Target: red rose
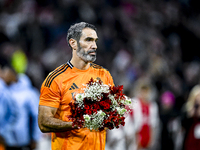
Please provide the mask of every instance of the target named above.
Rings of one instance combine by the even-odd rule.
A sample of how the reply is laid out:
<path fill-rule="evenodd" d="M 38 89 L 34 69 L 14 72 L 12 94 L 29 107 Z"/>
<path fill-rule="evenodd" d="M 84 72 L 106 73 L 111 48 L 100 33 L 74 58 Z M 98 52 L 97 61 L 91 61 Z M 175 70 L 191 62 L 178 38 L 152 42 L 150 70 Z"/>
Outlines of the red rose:
<path fill-rule="evenodd" d="M 89 115 L 93 114 L 92 113 L 92 111 L 88 109 L 84 111 L 86 112 L 85 113 Z"/>
<path fill-rule="evenodd" d="M 111 106 L 112 103 L 110 99 L 105 99 L 105 102 L 110 104 Z"/>
<path fill-rule="evenodd" d="M 125 122 L 123 121 L 121 123 L 123 127 L 125 124 Z"/>
<path fill-rule="evenodd" d="M 85 107 L 83 107 L 87 110 L 90 109 L 89 105 L 85 105 Z"/>
<path fill-rule="evenodd" d="M 110 104 L 109 103 L 105 103 L 104 108 L 105 109 L 109 109 L 110 108 Z"/>
<path fill-rule="evenodd" d="M 97 110 L 98 109 L 93 109 L 93 113 L 94 111 L 96 114 Z"/>
<path fill-rule="evenodd" d="M 110 120 L 105 120 L 105 124 L 107 124 L 109 121 Z"/>
<path fill-rule="evenodd" d="M 115 126 L 118 126 L 119 122 L 120 121 L 116 120 L 114 122 Z"/>
<path fill-rule="evenodd" d="M 100 104 L 101 106 L 105 106 L 105 101 L 101 101 Z"/>
<path fill-rule="evenodd" d="M 111 122 L 112 117 L 110 115 L 108 119 L 107 118 L 108 122 Z"/>
<path fill-rule="evenodd" d="M 100 106 L 98 105 L 96 105 L 96 109 L 99 110 L 100 108 Z"/>
<path fill-rule="evenodd" d="M 123 117 L 119 118 L 123 121 L 125 120 L 125 117 Z"/>
<path fill-rule="evenodd" d="M 76 111 L 79 112 L 81 111 L 81 108 L 77 107 L 79 108 L 76 108 Z"/>
<path fill-rule="evenodd" d="M 95 103 L 94 105 L 93 103 L 93 107 L 91 108 L 93 108 L 93 112 L 97 112 L 100 108 L 100 106 L 99 105 Z"/>
<path fill-rule="evenodd" d="M 91 115 L 92 114 L 92 110 L 88 110 L 88 114 Z"/>
<path fill-rule="evenodd" d="M 114 129 L 114 127 L 115 126 L 111 125 L 108 127 L 110 130 Z"/>
<path fill-rule="evenodd" d="M 93 109 L 98 109 L 99 106 L 95 103 L 94 105 L 93 103 Z"/>

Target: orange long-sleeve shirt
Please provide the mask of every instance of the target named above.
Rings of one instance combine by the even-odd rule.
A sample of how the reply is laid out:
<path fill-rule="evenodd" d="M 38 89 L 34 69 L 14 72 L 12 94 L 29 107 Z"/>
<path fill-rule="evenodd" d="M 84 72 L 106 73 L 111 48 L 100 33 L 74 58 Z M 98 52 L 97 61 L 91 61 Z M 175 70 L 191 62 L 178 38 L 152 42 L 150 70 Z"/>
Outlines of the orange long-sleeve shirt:
<path fill-rule="evenodd" d="M 76 68 L 68 61 L 66 64 L 60 66 L 50 73 L 44 81 L 41 88 L 41 92 L 39 105 L 48 106 L 58 108 L 55 117 L 64 121 L 69 121 L 68 115 L 71 115 L 69 103 L 72 101 L 72 93 L 76 91 L 80 87 L 84 84 L 88 82 L 92 78 L 99 78 L 106 84 L 114 85 L 112 77 L 108 71 L 98 65 L 91 63 L 89 69 L 85 70 L 80 70 Z M 52 150 L 91 150 L 105 150 L 106 131 L 91 131 L 85 127 L 80 129 L 74 129 L 70 131 L 58 133 L 52 133 Z"/>

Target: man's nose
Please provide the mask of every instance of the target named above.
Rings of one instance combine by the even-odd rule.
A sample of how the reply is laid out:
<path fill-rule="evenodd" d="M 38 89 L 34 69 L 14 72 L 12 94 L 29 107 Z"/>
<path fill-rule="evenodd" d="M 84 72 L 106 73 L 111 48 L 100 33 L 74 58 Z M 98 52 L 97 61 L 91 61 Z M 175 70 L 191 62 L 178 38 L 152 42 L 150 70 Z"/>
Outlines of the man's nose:
<path fill-rule="evenodd" d="M 92 43 L 92 49 L 97 49 L 97 45 L 95 41 Z"/>

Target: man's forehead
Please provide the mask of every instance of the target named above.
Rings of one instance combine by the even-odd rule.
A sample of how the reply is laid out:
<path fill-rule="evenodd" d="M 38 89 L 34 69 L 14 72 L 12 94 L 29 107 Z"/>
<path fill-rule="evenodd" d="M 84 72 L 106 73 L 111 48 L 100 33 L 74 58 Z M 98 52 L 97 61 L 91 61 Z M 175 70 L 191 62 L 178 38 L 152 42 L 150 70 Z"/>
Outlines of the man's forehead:
<path fill-rule="evenodd" d="M 82 31 L 82 36 L 80 36 L 85 38 L 86 37 L 91 37 L 96 39 L 97 38 L 98 38 L 96 31 L 90 28 L 84 28 Z"/>

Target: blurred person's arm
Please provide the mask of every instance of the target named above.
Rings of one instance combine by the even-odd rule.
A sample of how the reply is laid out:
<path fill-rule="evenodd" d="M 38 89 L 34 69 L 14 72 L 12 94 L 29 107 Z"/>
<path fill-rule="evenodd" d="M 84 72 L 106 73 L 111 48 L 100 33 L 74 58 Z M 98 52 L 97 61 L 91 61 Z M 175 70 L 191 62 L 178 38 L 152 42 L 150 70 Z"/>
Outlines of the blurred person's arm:
<path fill-rule="evenodd" d="M 45 106 L 40 105 L 39 107 L 38 122 L 39 126 L 41 131 L 45 133 L 46 132 L 62 132 L 67 131 L 75 128 L 72 127 L 72 122 L 66 122 L 61 120 L 54 117 L 57 111 L 57 108 Z"/>
<path fill-rule="evenodd" d="M 125 136 L 126 140 L 127 147 L 131 148 L 129 149 L 134 149 L 135 146 L 133 145 L 137 144 L 135 142 L 135 137 L 136 127 L 134 119 L 134 113 L 136 113 L 135 110 L 135 105 L 134 107 L 135 101 L 134 102 L 132 101 L 133 108 L 131 108 L 130 112 L 126 118 L 125 119 L 125 125 L 123 129 L 124 129 Z"/>
<path fill-rule="evenodd" d="M 8 101 L 7 110 L 9 113 L 8 123 L 13 124 L 14 124 L 17 119 L 17 116 L 18 112 L 16 104 L 10 99 L 12 98 L 8 98 L 7 101 Z"/>
<path fill-rule="evenodd" d="M 17 80 L 16 73 L 11 67 L 7 66 L 1 67 L 0 65 L 0 74 L 1 82 L 0 80 L 1 84 L 6 88 L 3 88 L 3 93 L 1 97 L 1 99 L 5 100 L 5 105 L 4 107 L 7 113 L 7 123 L 11 125 L 12 124 L 16 121 L 17 117 L 18 109 L 14 101 L 12 96 L 9 91 L 7 85 L 8 85 L 13 82 L 17 82 L 15 81 Z"/>
<path fill-rule="evenodd" d="M 133 101 L 132 105 L 133 105 L 132 115 L 129 115 L 129 117 L 127 117 L 125 121 L 126 121 L 125 127 L 126 126 L 125 130 L 127 141 L 128 143 L 126 144 L 131 145 L 132 145 L 131 147 L 135 149 L 140 149 L 138 148 L 142 146 L 139 145 L 139 131 L 141 128 L 142 124 L 142 120 L 141 105 L 138 98 L 134 98 Z"/>
<path fill-rule="evenodd" d="M 10 95 L 9 97 L 10 93 L 6 91 L 4 91 L 4 96 L 1 97 L 4 99 L 5 99 L 6 103 L 5 109 L 7 113 L 7 124 L 11 126 L 16 122 L 17 118 L 18 110 L 17 106 L 11 96 Z"/>

